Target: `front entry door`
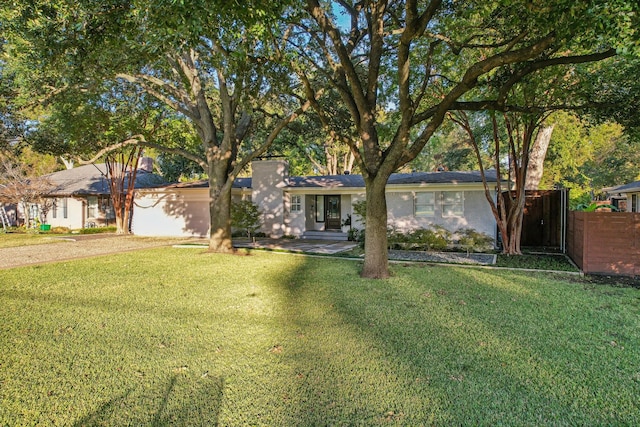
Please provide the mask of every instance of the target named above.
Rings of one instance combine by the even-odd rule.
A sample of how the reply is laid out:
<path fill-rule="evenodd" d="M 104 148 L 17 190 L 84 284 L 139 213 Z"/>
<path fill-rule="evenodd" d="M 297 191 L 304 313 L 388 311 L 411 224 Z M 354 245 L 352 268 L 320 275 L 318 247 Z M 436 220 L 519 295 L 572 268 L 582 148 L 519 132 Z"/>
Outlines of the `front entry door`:
<path fill-rule="evenodd" d="M 325 196 L 325 230 L 341 230 L 341 210 L 340 201 L 341 197 L 339 195 L 335 196 Z"/>

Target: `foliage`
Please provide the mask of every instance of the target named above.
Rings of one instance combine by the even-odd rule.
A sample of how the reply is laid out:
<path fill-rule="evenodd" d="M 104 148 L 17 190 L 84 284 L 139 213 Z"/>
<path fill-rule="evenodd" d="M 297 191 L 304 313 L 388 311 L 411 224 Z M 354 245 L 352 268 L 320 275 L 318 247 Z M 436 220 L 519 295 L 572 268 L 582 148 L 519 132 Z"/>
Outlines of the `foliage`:
<path fill-rule="evenodd" d="M 83 234 L 94 234 L 113 233 L 117 232 L 117 227 L 115 226 L 107 226 L 103 227 L 96 227 L 84 228 L 76 230 L 73 230 L 72 233 Z"/>
<path fill-rule="evenodd" d="M 40 132 L 47 147 L 53 139 L 65 149 L 73 139 L 66 135 L 81 135 L 75 122 L 89 122 L 93 113 L 101 115 L 94 133 L 112 149 L 115 145 L 136 144 L 184 157 L 198 164 L 209 180 L 210 214 L 210 246 L 213 251 L 231 252 L 230 205 L 232 182 L 254 157 L 264 154 L 280 131 L 304 110 L 300 97 L 290 96 L 297 87 L 273 37 L 280 34 L 285 24 L 275 22 L 286 2 L 248 1 L 239 7 L 233 2 L 192 0 L 184 2 L 160 1 L 115 2 L 106 4 L 84 1 L 53 0 L 53 2 L 37 1 L 29 6 L 20 4 L 0 9 L 0 17 L 6 18 L 8 44 L 13 52 L 12 66 L 23 71 L 25 93 L 46 98 L 53 111 L 50 132 Z M 72 144 L 77 150 L 95 148 L 87 137 L 87 143 Z M 37 75 L 26 75 L 30 67 L 42 71 Z M 140 130 L 127 124 L 137 119 Z M 58 132 L 60 127 L 68 131 L 61 136 Z M 191 138 L 183 137 L 186 131 L 191 131 Z"/>
<path fill-rule="evenodd" d="M 260 227 L 261 223 L 262 214 L 257 205 L 249 200 L 243 200 L 238 202 L 233 202 L 231 208 L 231 216 L 232 226 L 237 229 L 241 230 L 245 233 L 247 237 L 251 238 Z"/>
<path fill-rule="evenodd" d="M 305 4 L 307 16 L 297 20 L 297 33 L 293 32 L 289 42 L 297 48 L 301 64 L 297 69 L 309 99 L 321 88 L 330 87 L 338 93 L 348 109 L 349 127 L 336 127 L 331 119 L 333 111 L 316 101 L 312 106 L 325 126 L 349 146 L 364 177 L 367 194 L 367 232 L 377 237 L 366 241 L 364 277 L 383 278 L 388 276 L 385 234 L 387 219 L 385 185 L 390 175 L 416 158 L 441 127 L 448 112 L 461 110 L 538 111 L 548 105 L 544 98 L 529 99 L 533 103 L 523 104 L 520 99 L 506 98 L 517 83 L 548 81 L 545 70 L 554 69 L 553 85 L 547 86 L 548 92 L 561 92 L 573 83 L 569 69 L 571 64 L 601 60 L 613 56 L 632 42 L 635 50 L 638 41 L 636 2 L 618 0 L 612 9 L 596 2 L 547 1 L 543 8 L 524 2 L 463 2 L 375 1 L 364 4 L 350 1 L 330 2 L 307 0 Z"/>
<path fill-rule="evenodd" d="M 366 202 L 365 200 L 361 200 L 352 204 L 352 207 L 354 215 L 358 217 L 358 221 L 364 226 L 366 223 Z"/>
<path fill-rule="evenodd" d="M 53 171 L 57 166 L 56 161 L 48 156 L 35 155 L 30 149 L 26 149 L 18 155 L 14 153 L 4 154 L 0 151 L 0 203 L 6 203 L 20 206 L 24 216 L 24 223 L 27 228 L 33 227 L 32 220 L 38 221 L 46 219 L 46 213 L 51 207 L 51 201 L 45 197 L 55 188 L 44 173 Z M 32 218 L 29 212 L 31 205 L 39 205 L 38 213 L 43 217 Z"/>
<path fill-rule="evenodd" d="M 594 202 L 593 203 L 587 204 L 581 204 L 576 207 L 576 210 L 580 211 L 589 212 L 594 212 L 600 209 L 608 209 L 612 211 L 615 211 L 619 210 L 614 206 L 609 204 L 601 204 Z"/>
<path fill-rule="evenodd" d="M 457 241 L 455 243 L 455 247 L 468 251 L 481 252 L 486 252 L 494 249 L 494 239 L 485 233 L 479 232 L 471 228 L 465 228 L 458 230 L 454 233 L 457 237 Z"/>
<path fill-rule="evenodd" d="M 441 226 L 434 225 L 429 228 L 418 229 L 404 233 L 392 228 L 388 232 L 389 249 L 411 250 L 422 251 L 441 251 L 446 250 L 474 252 L 485 252 L 494 250 L 494 238 L 470 228 L 465 228 L 452 232 Z"/>
<path fill-rule="evenodd" d="M 640 178 L 637 167 L 640 162 L 640 139 L 625 133 L 620 125 L 613 123 L 591 123 L 572 114 L 564 113 L 556 113 L 551 118 L 555 126 L 545 164 L 543 184 L 546 188 L 561 187 L 570 188 L 571 203 L 574 208 L 581 203 L 588 203 L 602 192 L 603 188 L 634 181 Z"/>
<path fill-rule="evenodd" d="M 500 267 L 519 269 L 531 269 L 555 271 L 560 271 L 579 272 L 575 265 L 571 262 L 567 256 L 562 254 L 525 254 L 527 253 L 517 256 L 498 254 L 495 266 Z"/>
<path fill-rule="evenodd" d="M 245 257 L 229 257 L 186 249 L 164 248 L 99 258 L 0 271 L 0 304 L 3 308 L 0 345 L 3 349 L 0 425 L 37 424 L 43 420 L 56 425 L 364 425 L 558 425 L 558 420 L 577 425 L 638 425 L 638 364 L 640 348 L 637 290 L 589 283 L 580 277 L 432 266 L 392 266 L 393 277 L 383 282 L 355 278 L 359 265 L 353 261 L 306 258 L 257 252 Z"/>

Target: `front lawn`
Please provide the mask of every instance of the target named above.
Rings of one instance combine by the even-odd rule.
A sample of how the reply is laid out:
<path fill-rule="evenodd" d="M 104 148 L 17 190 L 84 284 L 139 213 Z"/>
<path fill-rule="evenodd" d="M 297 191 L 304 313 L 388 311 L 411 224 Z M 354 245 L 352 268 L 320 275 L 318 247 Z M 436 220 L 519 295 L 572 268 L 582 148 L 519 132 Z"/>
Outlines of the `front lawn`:
<path fill-rule="evenodd" d="M 59 239 L 55 239 L 50 235 L 43 233 L 8 233 L 0 232 L 0 248 L 17 247 L 21 246 L 34 245 L 53 243 L 62 242 L 63 240 Z"/>
<path fill-rule="evenodd" d="M 195 249 L 164 248 L 99 258 L 0 271 L 0 425 L 285 425 L 640 425 L 640 290 L 581 282 L 577 277 L 419 265 L 392 265 L 393 279 L 381 281 L 359 279 L 357 262 L 257 252 L 247 256 L 214 255 Z"/>

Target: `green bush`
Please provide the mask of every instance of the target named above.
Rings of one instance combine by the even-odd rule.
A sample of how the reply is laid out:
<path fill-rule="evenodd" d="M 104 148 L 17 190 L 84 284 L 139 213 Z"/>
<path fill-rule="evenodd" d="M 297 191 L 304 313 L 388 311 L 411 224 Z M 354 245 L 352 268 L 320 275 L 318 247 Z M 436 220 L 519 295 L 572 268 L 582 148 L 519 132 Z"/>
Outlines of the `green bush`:
<path fill-rule="evenodd" d="M 457 231 L 458 240 L 454 247 L 471 252 L 484 252 L 492 250 L 494 247 L 494 239 L 485 233 L 482 233 L 470 228 L 465 228 Z"/>
<path fill-rule="evenodd" d="M 238 230 L 243 231 L 246 236 L 250 238 L 253 236 L 258 237 L 255 233 L 260 227 L 260 220 L 262 213 L 256 204 L 248 200 L 243 200 L 239 202 L 233 202 L 231 208 L 231 218 L 232 226 Z"/>
<path fill-rule="evenodd" d="M 427 251 L 425 250 L 442 250 L 446 249 L 450 240 L 451 232 L 440 226 L 433 226 L 428 229 L 417 229 L 408 233 L 403 233 L 398 231 L 394 228 L 388 229 L 388 244 L 390 249 Z"/>
<path fill-rule="evenodd" d="M 394 228 L 388 229 L 388 245 L 389 249 L 405 250 L 428 251 L 459 250 L 478 252 L 485 252 L 493 249 L 493 238 L 484 233 L 477 232 L 476 230 L 470 228 L 458 230 L 455 234 L 441 226 L 433 225 L 429 228 L 421 229 L 417 229 L 407 233 L 401 232 Z"/>
<path fill-rule="evenodd" d="M 364 242 L 365 234 L 364 230 L 361 230 L 357 228 L 350 228 L 347 233 L 348 235 L 348 240 L 351 241 L 357 242 L 363 244 Z"/>
<path fill-rule="evenodd" d="M 114 233 L 118 230 L 116 226 L 107 226 L 105 227 L 99 227 L 85 228 L 78 230 L 79 235 L 80 234 L 91 234 L 110 233 Z"/>
<path fill-rule="evenodd" d="M 360 222 L 363 226 L 365 225 L 366 217 L 366 201 L 362 200 L 353 204 L 353 213 L 358 217 Z"/>
<path fill-rule="evenodd" d="M 419 250 L 442 250 L 446 249 L 451 238 L 451 232 L 440 226 L 433 226 L 433 229 L 417 229 L 410 233 L 411 241 L 418 243 Z"/>

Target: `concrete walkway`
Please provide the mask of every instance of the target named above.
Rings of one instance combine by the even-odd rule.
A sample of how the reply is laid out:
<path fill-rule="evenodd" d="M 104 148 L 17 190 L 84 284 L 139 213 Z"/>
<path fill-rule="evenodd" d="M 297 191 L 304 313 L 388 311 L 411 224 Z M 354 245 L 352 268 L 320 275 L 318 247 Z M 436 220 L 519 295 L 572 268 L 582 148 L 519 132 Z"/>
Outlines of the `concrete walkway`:
<path fill-rule="evenodd" d="M 341 252 L 345 252 L 354 248 L 359 244 L 355 242 L 345 241 L 311 240 L 302 239 L 257 239 L 255 242 L 239 240 L 234 242 L 234 246 L 238 248 L 248 248 L 274 250 L 283 250 L 293 252 L 299 252 L 319 254 L 336 254 Z"/>

